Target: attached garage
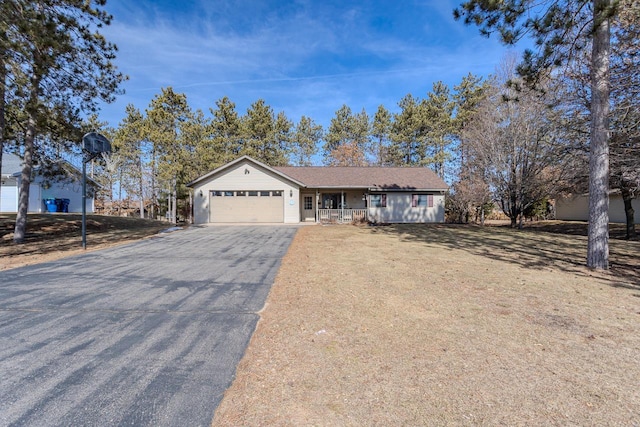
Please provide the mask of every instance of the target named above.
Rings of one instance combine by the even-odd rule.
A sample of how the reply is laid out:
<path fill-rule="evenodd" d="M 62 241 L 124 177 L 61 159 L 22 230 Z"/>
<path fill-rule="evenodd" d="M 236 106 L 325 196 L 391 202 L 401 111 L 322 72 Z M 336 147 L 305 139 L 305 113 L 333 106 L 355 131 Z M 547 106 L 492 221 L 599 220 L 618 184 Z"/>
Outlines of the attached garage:
<path fill-rule="evenodd" d="M 284 222 L 284 215 L 283 190 L 264 190 L 236 191 L 212 190 L 209 192 L 210 198 L 210 215 L 209 222 L 214 223 L 246 222 L 253 223 L 280 223 Z"/>
<path fill-rule="evenodd" d="M 303 184 L 272 168 L 245 156 L 220 167 L 188 184 L 194 190 L 193 210 L 195 224 L 218 223 L 296 223 L 300 222 L 299 189 Z"/>

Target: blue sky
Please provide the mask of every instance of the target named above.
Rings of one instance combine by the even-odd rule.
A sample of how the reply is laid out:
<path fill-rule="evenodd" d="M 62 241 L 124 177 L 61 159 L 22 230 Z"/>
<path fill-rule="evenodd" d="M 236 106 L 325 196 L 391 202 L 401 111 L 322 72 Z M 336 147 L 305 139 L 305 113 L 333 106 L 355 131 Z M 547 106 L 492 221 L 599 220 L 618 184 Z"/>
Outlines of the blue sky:
<path fill-rule="evenodd" d="M 494 38 L 488 39 L 480 36 L 476 27 L 468 27 L 452 18 L 452 10 L 460 2 L 445 0 L 419 1 L 405 0 L 343 1 L 325 0 L 182 0 L 108 0 L 106 10 L 113 15 L 113 23 L 102 31 L 107 39 L 117 44 L 119 51 L 116 65 L 131 78 L 122 86 L 126 92 L 115 103 L 101 106 L 100 118 L 115 127 L 124 116 L 125 105 L 132 104 L 143 110 L 162 87 L 171 86 L 177 92 L 186 93 L 191 108 L 203 110 L 207 116 L 217 100 L 226 95 L 235 103 L 238 113 L 243 115 L 252 102 L 262 99 L 277 112 L 282 111 L 295 123 L 305 114 L 327 129 L 336 110 L 346 103 L 355 113 L 365 109 L 372 116 L 380 103 L 396 113 L 398 101 L 408 93 L 421 98 L 425 97 L 435 81 L 441 80 L 452 88 L 469 72 L 483 76 L 491 74 L 508 50 Z"/>

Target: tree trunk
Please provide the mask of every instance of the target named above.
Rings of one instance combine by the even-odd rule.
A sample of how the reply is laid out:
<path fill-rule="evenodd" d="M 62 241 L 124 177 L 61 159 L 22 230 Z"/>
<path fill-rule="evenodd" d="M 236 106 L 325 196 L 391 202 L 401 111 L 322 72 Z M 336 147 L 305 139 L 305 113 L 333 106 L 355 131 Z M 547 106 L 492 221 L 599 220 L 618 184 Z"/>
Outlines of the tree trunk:
<path fill-rule="evenodd" d="M 144 176 L 142 164 L 142 159 L 138 156 L 139 173 L 140 178 L 139 182 L 140 202 L 140 218 L 145 218 L 145 214 L 144 195 Z"/>
<path fill-rule="evenodd" d="M 121 210 L 122 206 L 122 169 L 120 166 L 119 171 L 119 176 L 118 181 L 119 185 L 118 194 L 118 199 L 119 203 L 118 206 L 119 216 L 122 216 Z M 111 191 L 112 195 L 111 196 L 111 202 L 113 206 L 113 182 L 110 183 L 111 187 Z"/>
<path fill-rule="evenodd" d="M 609 236 L 608 229 L 609 215 L 608 211 L 609 207 L 609 130 L 608 126 L 609 106 L 609 69 L 610 35 L 609 22 L 606 18 L 606 10 L 610 5 L 610 0 L 593 0 L 594 12 L 594 30 L 591 63 L 591 130 L 590 153 L 589 190 L 589 224 L 588 231 L 587 264 L 589 268 L 604 270 L 609 268 Z"/>
<path fill-rule="evenodd" d="M 626 239 L 632 239 L 636 236 L 634 216 L 635 213 L 632 204 L 633 198 L 629 186 L 623 181 L 620 187 L 624 205 L 626 220 Z"/>
<path fill-rule="evenodd" d="M 5 126 L 6 126 L 5 116 L 6 94 L 5 88 L 6 80 L 6 70 L 4 62 L 2 55 L 4 53 L 0 52 L 0 176 L 2 176 L 2 161 L 4 145 Z M 0 186 L 0 197 L 1 195 L 1 184 Z"/>
<path fill-rule="evenodd" d="M 173 201 L 172 208 L 172 222 L 177 225 L 177 180 L 175 179 L 173 180 L 172 191 L 172 203 Z"/>
<path fill-rule="evenodd" d="M 26 235 L 27 216 L 29 204 L 29 192 L 30 188 L 33 158 L 34 143 L 36 130 L 36 122 L 34 117 L 30 114 L 28 121 L 24 144 L 24 150 L 23 165 L 21 175 L 19 193 L 18 211 L 17 213 L 13 241 L 16 243 L 23 243 Z"/>
<path fill-rule="evenodd" d="M 155 209 L 156 201 L 155 180 L 156 170 L 155 147 L 152 152 L 152 156 L 151 157 L 152 161 L 151 168 L 151 198 L 150 215 L 152 219 L 155 219 L 156 214 Z"/>

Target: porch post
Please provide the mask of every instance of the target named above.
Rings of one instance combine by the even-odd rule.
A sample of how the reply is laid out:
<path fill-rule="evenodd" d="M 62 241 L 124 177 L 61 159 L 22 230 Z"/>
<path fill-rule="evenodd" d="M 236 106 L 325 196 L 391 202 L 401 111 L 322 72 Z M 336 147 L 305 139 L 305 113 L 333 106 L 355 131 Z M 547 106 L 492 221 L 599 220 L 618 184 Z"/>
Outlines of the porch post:
<path fill-rule="evenodd" d="M 318 207 L 319 195 L 319 191 L 317 188 L 316 191 L 314 202 L 314 206 L 315 220 L 317 223 L 320 222 L 319 216 L 318 213 Z"/>
<path fill-rule="evenodd" d="M 344 220 L 344 193 L 341 189 L 341 209 L 340 222 L 342 223 Z"/>

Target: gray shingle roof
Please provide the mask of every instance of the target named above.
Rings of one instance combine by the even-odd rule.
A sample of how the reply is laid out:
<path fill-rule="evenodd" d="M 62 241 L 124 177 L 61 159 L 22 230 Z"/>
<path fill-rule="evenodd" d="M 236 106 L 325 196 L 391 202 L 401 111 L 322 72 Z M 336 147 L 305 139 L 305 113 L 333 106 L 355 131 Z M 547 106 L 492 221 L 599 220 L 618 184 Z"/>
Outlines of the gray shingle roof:
<path fill-rule="evenodd" d="M 410 190 L 420 189 L 425 190 L 444 190 L 448 188 L 447 184 L 428 168 L 420 167 L 273 167 L 279 172 L 303 183 L 309 188 L 325 188 L 329 187 L 342 188 L 354 187 L 363 188 L 394 189 L 399 190 L 403 189 Z"/>

